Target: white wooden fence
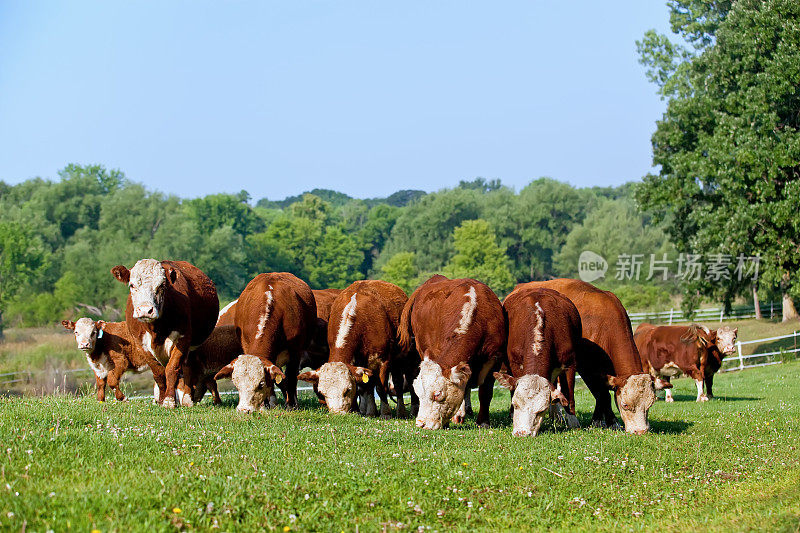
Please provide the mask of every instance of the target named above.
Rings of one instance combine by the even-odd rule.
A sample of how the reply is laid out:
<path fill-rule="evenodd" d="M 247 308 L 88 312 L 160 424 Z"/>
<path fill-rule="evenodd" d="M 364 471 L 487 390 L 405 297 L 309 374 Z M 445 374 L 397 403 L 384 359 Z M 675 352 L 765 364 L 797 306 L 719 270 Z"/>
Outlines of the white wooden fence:
<path fill-rule="evenodd" d="M 771 360 L 753 363 L 748 362 L 758 358 L 763 358 L 767 359 L 772 358 L 777 355 L 781 355 L 791 353 L 797 353 L 800 349 L 797 345 L 799 335 L 797 330 L 792 333 L 787 335 L 778 336 L 747 341 L 737 341 L 736 345 L 737 349 L 737 356 L 733 358 L 729 358 L 723 361 L 723 365 L 722 372 L 778 364 L 782 363 L 782 360 Z M 792 348 L 783 348 L 779 350 L 743 355 L 742 346 L 744 345 L 760 343 L 786 339 L 794 338 L 794 344 Z M 725 365 L 725 363 L 730 363 L 735 361 L 736 365 Z"/>
<path fill-rule="evenodd" d="M 698 309 L 691 318 L 686 316 L 682 310 L 673 308 L 667 311 L 642 312 L 628 313 L 632 324 L 644 322 L 675 324 L 693 322 L 703 322 L 746 319 L 755 317 L 755 306 L 733 309 L 729 314 L 725 314 L 724 308 L 712 308 Z M 771 302 L 759 305 L 763 318 L 773 318 L 776 312 L 781 313 L 780 303 Z"/>

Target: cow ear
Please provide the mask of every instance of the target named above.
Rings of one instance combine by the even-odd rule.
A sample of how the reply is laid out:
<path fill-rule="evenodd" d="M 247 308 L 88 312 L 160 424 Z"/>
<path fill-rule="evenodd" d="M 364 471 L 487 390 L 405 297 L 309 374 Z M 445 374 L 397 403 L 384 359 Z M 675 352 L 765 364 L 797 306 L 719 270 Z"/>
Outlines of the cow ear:
<path fill-rule="evenodd" d="M 107 324 L 107 322 L 102 320 L 97 320 L 95 323 L 96 328 L 99 330 L 103 330 Z"/>
<path fill-rule="evenodd" d="M 561 403 L 562 406 L 567 407 L 570 405 L 567 399 L 561 391 L 560 388 L 553 388 L 551 391 L 551 403 L 557 403 L 555 402 Z"/>
<path fill-rule="evenodd" d="M 130 272 L 125 266 L 121 265 L 117 265 L 111 269 L 111 272 L 117 280 L 123 283 L 128 284 L 130 280 Z"/>
<path fill-rule="evenodd" d="M 264 366 L 270 377 L 275 384 L 279 384 L 284 380 L 285 376 L 284 372 L 277 366 L 273 364 L 267 365 L 265 362 Z"/>
<path fill-rule="evenodd" d="M 234 367 L 236 360 L 235 360 L 228 364 L 218 371 L 214 377 L 215 380 L 231 377 Z"/>
<path fill-rule="evenodd" d="M 608 375 L 607 380 L 608 386 L 612 389 L 617 389 L 623 386 L 625 382 L 625 380 L 616 376 Z"/>
<path fill-rule="evenodd" d="M 735 336 L 738 335 L 738 327 L 736 328 L 734 328 L 733 332 Z"/>
<path fill-rule="evenodd" d="M 167 267 L 167 276 L 170 281 L 171 284 L 174 284 L 177 280 L 177 270 L 171 267 Z"/>
<path fill-rule="evenodd" d="M 75 328 L 75 322 L 73 321 L 66 320 L 62 320 L 61 323 L 63 327 L 69 330 L 74 330 Z"/>
<path fill-rule="evenodd" d="M 370 369 L 363 367 L 354 366 L 350 366 L 349 368 L 352 375 L 359 381 L 368 382 L 371 377 L 373 373 Z"/>
<path fill-rule="evenodd" d="M 318 371 L 310 371 L 304 372 L 298 375 L 298 379 L 304 381 L 314 384 L 317 384 L 319 380 L 319 375 Z"/>
<path fill-rule="evenodd" d="M 465 387 L 472 373 L 470 368 L 468 364 L 464 362 L 460 362 L 459 364 L 451 368 L 450 379 L 453 383 L 459 387 Z"/>
<path fill-rule="evenodd" d="M 510 375 L 506 373 L 502 372 L 494 372 L 493 374 L 497 382 L 503 387 L 509 390 L 513 390 L 516 386 L 517 379 Z"/>

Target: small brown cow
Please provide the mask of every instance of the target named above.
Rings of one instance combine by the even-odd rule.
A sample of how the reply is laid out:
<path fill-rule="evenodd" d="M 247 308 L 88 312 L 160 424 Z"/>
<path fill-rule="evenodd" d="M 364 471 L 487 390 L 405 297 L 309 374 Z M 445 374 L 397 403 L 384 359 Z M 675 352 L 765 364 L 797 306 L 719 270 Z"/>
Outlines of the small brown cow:
<path fill-rule="evenodd" d="M 359 409 L 362 415 L 377 416 L 374 394 L 376 388 L 381 401 L 380 418 L 390 418 L 391 412 L 387 395 L 389 373 L 393 362 L 398 356 L 397 330 L 403 308 L 408 299 L 404 291 L 395 285 L 381 280 L 356 281 L 338 295 L 331 305 L 327 344 L 331 347 L 328 361 L 315 370 L 301 374 L 298 378 L 312 383 L 316 392 L 321 395 L 330 411 L 336 413 L 346 413 L 356 408 L 356 395 L 360 396 Z M 398 399 L 398 416 L 407 416 L 401 395 Z"/>
<path fill-rule="evenodd" d="M 117 280 L 128 285 L 129 291 L 126 308 L 126 324 L 131 335 L 143 351 L 151 355 L 165 367 L 165 371 L 153 372 L 156 384 L 160 390 L 160 403 L 165 407 L 174 408 L 176 404 L 175 399 L 179 373 L 190 350 L 200 345 L 212 332 L 218 319 L 219 305 L 216 289 L 211 279 L 195 266 L 183 261 L 158 261 L 154 259 L 141 259 L 130 270 L 120 264 L 111 270 Z"/>
<path fill-rule="evenodd" d="M 730 355 L 735 349 L 736 337 L 738 330 L 725 327 L 712 331 L 705 327 L 697 324 L 686 326 L 656 326 L 647 323 L 643 323 L 638 326 L 634 336 L 641 358 L 643 366 L 656 380 L 656 388 L 666 388 L 666 402 L 673 402 L 671 391 L 664 385 L 670 383 L 671 378 L 682 373 L 695 380 L 697 388 L 697 402 L 707 401 L 712 395 L 713 374 L 720 369 L 722 359 L 726 355 Z M 708 395 L 702 393 L 705 380 Z"/>
<path fill-rule="evenodd" d="M 580 314 L 584 349 L 578 352 L 576 361 L 578 370 L 596 400 L 596 407 L 593 416 L 593 425 L 614 427 L 618 424 L 612 410 L 607 388 L 612 390 L 627 432 L 643 435 L 648 429 L 647 412 L 655 401 L 655 391 L 652 377 L 643 370 L 641 360 L 633 338 L 629 317 L 618 298 L 611 292 L 602 290 L 586 282 L 572 279 L 556 279 L 548 281 L 529 282 L 517 286 L 516 290 L 522 287 L 539 288 L 549 288 L 557 291 L 572 301 Z"/>
<path fill-rule="evenodd" d="M 182 369 L 182 379 L 179 384 L 178 394 L 181 404 L 188 407 L 201 401 L 207 389 L 211 392 L 214 404 L 221 404 L 221 399 L 218 392 L 215 376 L 219 371 L 238 357 L 242 352 L 238 331 L 235 325 L 217 326 L 209 337 L 197 348 L 189 353 L 187 360 Z"/>
<path fill-rule="evenodd" d="M 537 435 L 545 414 L 549 409 L 553 400 L 560 407 L 566 407 L 567 412 L 564 417 L 571 428 L 580 427 L 575 413 L 574 386 L 576 366 L 576 352 L 579 348 L 581 337 L 581 320 L 577 310 L 571 301 L 554 290 L 523 287 L 507 296 L 503 303 L 508 319 L 508 362 L 512 375 L 497 372 L 493 375 L 501 385 L 512 391 L 513 423 L 513 435 L 518 436 Z M 558 380 L 559 388 L 554 387 Z"/>
<path fill-rule="evenodd" d="M 506 321 L 500 301 L 487 285 L 472 279 L 449 279 L 441 275 L 435 275 L 419 287 L 409 299 L 404 308 L 400 325 L 400 343 L 404 350 L 410 350 L 412 335 L 422 359 L 419 374 L 412 384 L 420 402 L 415 425 L 427 429 L 438 429 L 447 426 L 451 419 L 457 423 L 464 420 L 464 395 L 467 386 L 479 386 L 480 405 L 477 422 L 482 427 L 488 427 L 489 409 L 495 380 L 492 372 L 498 369 L 505 349 L 506 337 Z"/>
<path fill-rule="evenodd" d="M 67 329 L 74 331 L 78 348 L 86 354 L 87 360 L 96 377 L 96 399 L 102 403 L 105 399 L 105 393 L 106 383 L 114 391 L 115 399 L 122 401 L 126 399 L 119 387 L 119 383 L 122 376 L 126 371 L 141 373 L 154 366 L 161 367 L 158 363 L 139 349 L 135 342 L 131 337 L 124 322 L 106 322 L 101 320 L 97 321 L 85 317 L 75 321 L 62 320 L 61 324 Z"/>
<path fill-rule="evenodd" d="M 249 412 L 261 410 L 265 398 L 269 400 L 270 406 L 276 405 L 274 385 L 278 384 L 283 393 L 287 407 L 293 408 L 297 406 L 297 379 L 301 354 L 308 346 L 316 326 L 316 307 L 313 294 L 307 284 L 291 273 L 262 273 L 249 282 L 236 303 L 235 324 L 239 331 L 243 355 L 221 369 L 216 375 L 216 379 L 231 377 L 239 392 L 239 410 Z M 256 357 L 261 363 L 260 367 L 254 366 L 252 356 Z M 285 367 L 285 374 L 281 367 Z"/>

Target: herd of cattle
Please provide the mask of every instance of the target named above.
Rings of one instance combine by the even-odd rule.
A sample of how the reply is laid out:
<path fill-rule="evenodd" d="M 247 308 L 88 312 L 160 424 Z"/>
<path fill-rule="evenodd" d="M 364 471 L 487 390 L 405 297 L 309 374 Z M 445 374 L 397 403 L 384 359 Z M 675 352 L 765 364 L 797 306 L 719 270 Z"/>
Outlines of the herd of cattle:
<path fill-rule="evenodd" d="M 724 327 L 713 332 L 701 326 L 657 326 L 641 324 L 634 335 L 626 311 L 614 294 L 578 280 L 564 279 L 519 284 L 502 303 L 487 285 L 472 279 L 451 279 L 435 274 L 409 297 L 398 286 L 379 280 L 359 280 L 345 289 L 311 290 L 305 282 L 290 273 L 263 273 L 249 282 L 237 300 L 220 310 L 215 285 L 202 271 L 187 262 L 141 259 L 130 270 L 120 264 L 110 272 L 129 288 L 124 322 L 112 323 L 85 318 L 61 323 L 73 332 L 96 377 L 97 399 L 103 402 L 107 383 L 119 401 L 126 399 L 118 386 L 123 372 L 151 370 L 155 381 L 154 401 L 166 407 L 193 406 L 210 390 L 214 403 L 220 403 L 216 380 L 230 378 L 240 394 L 237 410 L 249 412 L 277 405 L 276 384 L 289 408 L 297 407 L 297 379 L 311 383 L 321 402 L 332 412 L 378 416 L 375 394 L 380 398 L 380 417 L 391 417 L 390 396 L 395 398 L 397 417 L 408 416 L 403 394 L 410 392 L 410 409 L 418 427 L 438 430 L 471 415 L 470 388 L 479 388 L 478 425 L 487 426 L 495 381 L 512 392 L 513 435 L 537 435 L 546 413 L 562 418 L 569 427 L 580 427 L 575 412 L 574 387 L 577 370 L 596 400 L 592 425 L 619 427 L 610 402 L 611 389 L 627 432 L 641 434 L 649 429 L 647 414 L 656 399 L 655 389 L 667 389 L 667 401 L 672 401 L 670 378 L 681 372 L 696 380 L 699 402 L 712 397 L 712 380 L 724 356 L 734 350 L 737 330 Z"/>

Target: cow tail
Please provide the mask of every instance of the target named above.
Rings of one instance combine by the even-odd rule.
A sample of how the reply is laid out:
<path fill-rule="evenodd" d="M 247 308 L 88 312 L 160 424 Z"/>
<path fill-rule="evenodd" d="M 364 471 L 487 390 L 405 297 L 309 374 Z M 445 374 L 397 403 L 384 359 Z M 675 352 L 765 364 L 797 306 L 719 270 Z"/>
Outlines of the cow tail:
<path fill-rule="evenodd" d="M 407 353 L 412 347 L 412 338 L 413 334 L 411 330 L 411 315 L 417 292 L 416 290 L 407 301 L 404 306 L 400 319 L 398 330 L 398 344 L 403 353 Z"/>

